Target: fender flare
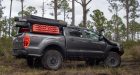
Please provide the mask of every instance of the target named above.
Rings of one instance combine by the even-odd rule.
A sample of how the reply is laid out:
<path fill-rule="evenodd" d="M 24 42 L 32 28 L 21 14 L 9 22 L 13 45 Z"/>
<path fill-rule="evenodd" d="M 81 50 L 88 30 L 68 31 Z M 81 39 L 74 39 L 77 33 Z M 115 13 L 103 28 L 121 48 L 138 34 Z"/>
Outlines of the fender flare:
<path fill-rule="evenodd" d="M 66 52 L 66 48 L 57 43 L 50 43 L 48 44 L 43 47 L 41 53 L 42 51 L 42 56 L 47 50 L 47 48 L 53 48 L 55 45 L 55 49 L 59 51 L 59 53 L 60 51 L 62 55 L 65 56 Z"/>

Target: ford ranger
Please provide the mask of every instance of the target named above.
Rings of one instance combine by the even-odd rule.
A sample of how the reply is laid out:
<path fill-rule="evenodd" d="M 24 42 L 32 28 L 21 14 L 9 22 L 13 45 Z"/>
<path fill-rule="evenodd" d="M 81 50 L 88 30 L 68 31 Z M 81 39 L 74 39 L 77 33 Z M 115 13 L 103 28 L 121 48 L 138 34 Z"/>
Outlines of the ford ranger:
<path fill-rule="evenodd" d="M 34 16 L 30 16 L 22 18 L 19 17 L 15 18 L 16 24 L 15 26 L 19 29 L 18 33 L 15 37 L 13 41 L 13 54 L 15 57 L 22 58 L 26 59 L 29 66 L 32 66 L 36 64 L 41 64 L 44 68 L 54 70 L 56 70 L 60 68 L 65 60 L 84 60 L 88 65 L 92 65 L 96 63 L 96 64 L 102 61 L 103 61 L 105 66 L 112 67 L 116 67 L 120 66 L 121 62 L 121 54 L 122 56 L 124 52 L 122 46 L 118 43 L 113 42 L 109 40 L 102 35 L 100 35 L 96 33 L 92 30 L 87 29 L 83 28 L 75 27 L 71 26 L 67 26 L 67 24 L 61 21 L 45 18 Z"/>

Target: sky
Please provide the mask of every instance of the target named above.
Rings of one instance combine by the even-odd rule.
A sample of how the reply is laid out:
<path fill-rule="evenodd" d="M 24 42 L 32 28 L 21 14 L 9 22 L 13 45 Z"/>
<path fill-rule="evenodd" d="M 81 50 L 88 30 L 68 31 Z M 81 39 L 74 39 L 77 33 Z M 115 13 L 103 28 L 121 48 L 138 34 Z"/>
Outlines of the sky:
<path fill-rule="evenodd" d="M 103 11 L 105 16 L 109 21 L 111 18 L 111 17 L 113 14 L 109 12 L 108 8 L 109 4 L 108 4 L 107 0 L 92 0 L 92 2 L 86 7 L 90 8 L 90 11 L 87 16 L 88 16 L 87 18 L 88 20 L 92 20 L 91 19 L 89 16 L 92 12 L 94 10 L 98 9 L 102 11 L 102 13 Z M 24 9 L 29 6 L 33 6 L 36 7 L 36 8 L 38 11 L 36 15 L 38 16 L 42 16 L 42 9 L 41 11 L 42 1 L 44 0 L 24 0 Z M 75 16 L 76 14 L 75 19 L 76 25 L 78 25 L 82 20 L 82 8 L 80 4 L 76 3 L 75 4 Z M 18 12 L 21 11 L 21 6 L 19 1 L 17 0 L 13 0 L 13 4 L 12 17 L 18 16 Z M 9 17 L 10 7 L 10 0 L 3 0 L 2 5 L 6 7 L 3 11 L 4 11 L 4 16 L 5 16 Z M 49 6 L 45 5 L 45 10 L 46 8 L 45 13 L 45 17 L 48 18 L 52 18 L 53 20 L 54 16 L 51 16 L 50 13 L 53 12 L 52 8 L 51 10 Z M 120 11 L 119 14 L 119 15 L 123 20 L 125 23 L 125 19 L 123 17 L 125 16 L 125 12 L 124 9 Z M 63 20 L 63 14 L 61 15 L 60 16 L 59 14 L 58 19 Z M 71 22 L 70 18 L 69 20 L 67 19 L 66 21 L 70 24 Z M 50 0 L 45 0 L 46 2 L 46 4 L 50 2 Z M 140 24 L 140 18 L 136 20 L 139 22 Z M 140 0 L 138 0 L 139 1 L 140 3 Z M 70 5 L 71 7 L 71 4 Z"/>

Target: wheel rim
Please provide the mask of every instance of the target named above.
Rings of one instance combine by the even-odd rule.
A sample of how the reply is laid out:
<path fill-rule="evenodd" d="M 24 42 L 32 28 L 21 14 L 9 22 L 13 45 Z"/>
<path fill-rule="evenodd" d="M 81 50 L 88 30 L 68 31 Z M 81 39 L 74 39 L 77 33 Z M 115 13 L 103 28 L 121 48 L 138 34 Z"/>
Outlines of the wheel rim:
<path fill-rule="evenodd" d="M 119 61 L 113 57 L 109 59 L 108 58 L 107 64 L 108 62 L 108 65 L 113 67 L 118 65 L 118 63 Z"/>
<path fill-rule="evenodd" d="M 47 63 L 49 67 L 53 68 L 57 68 L 60 64 L 61 60 L 60 56 L 56 55 L 49 55 L 47 58 Z"/>

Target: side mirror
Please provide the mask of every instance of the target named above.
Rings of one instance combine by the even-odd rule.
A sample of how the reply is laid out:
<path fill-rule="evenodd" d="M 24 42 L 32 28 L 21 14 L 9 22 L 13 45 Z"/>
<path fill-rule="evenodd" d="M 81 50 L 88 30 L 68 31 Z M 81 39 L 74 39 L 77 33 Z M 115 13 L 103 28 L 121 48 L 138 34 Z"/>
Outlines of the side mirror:
<path fill-rule="evenodd" d="M 102 41 L 104 38 L 105 37 L 101 35 L 100 37 L 99 35 L 99 41 Z"/>
<path fill-rule="evenodd" d="M 99 37 L 99 41 L 102 41 L 104 38 L 103 34 L 104 30 L 103 28 L 100 28 L 98 32 Z"/>
<path fill-rule="evenodd" d="M 104 35 L 102 34 L 104 30 L 103 28 L 101 29 L 99 29 L 99 36 L 100 36 Z"/>

